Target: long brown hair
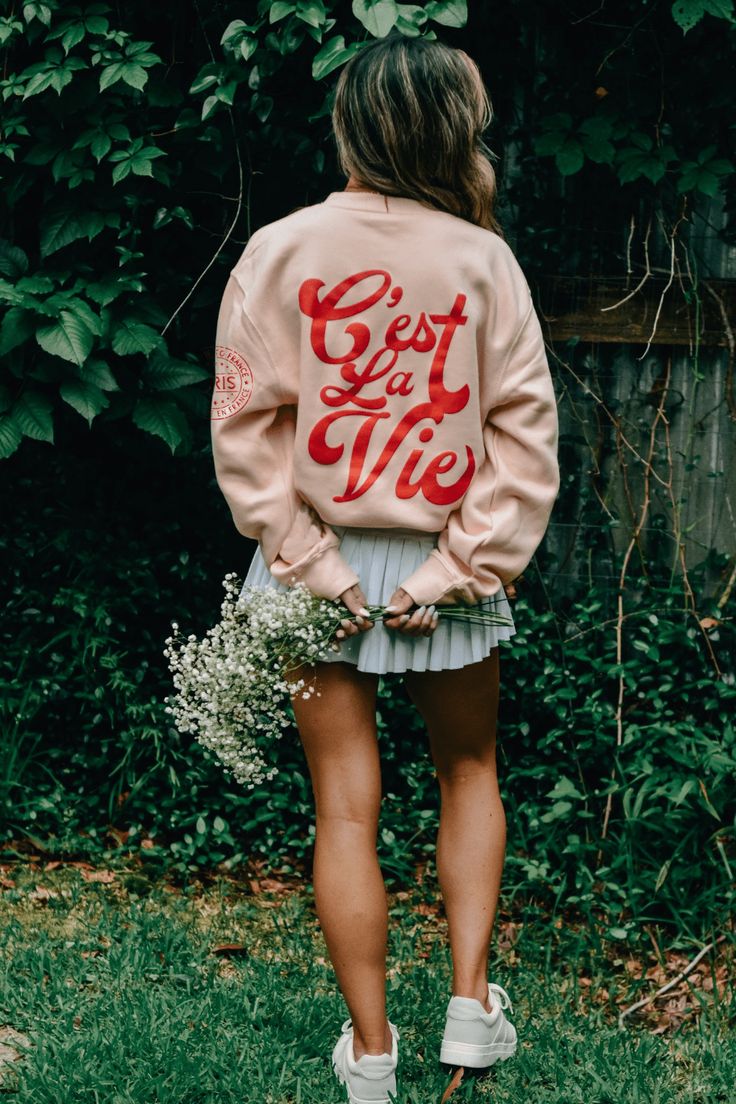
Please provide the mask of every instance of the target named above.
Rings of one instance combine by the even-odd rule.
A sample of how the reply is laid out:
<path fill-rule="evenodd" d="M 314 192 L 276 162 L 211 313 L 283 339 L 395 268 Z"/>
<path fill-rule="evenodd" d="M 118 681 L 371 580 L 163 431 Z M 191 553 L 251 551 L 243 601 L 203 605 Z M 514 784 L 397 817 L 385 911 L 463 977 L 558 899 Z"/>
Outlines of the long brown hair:
<path fill-rule="evenodd" d="M 491 160 L 494 156 L 482 138 L 492 118 L 492 106 L 477 65 L 465 52 L 436 40 L 393 33 L 362 48 L 342 69 L 336 87 L 332 119 L 340 166 L 347 176 L 352 174 L 364 187 L 385 194 L 413 198 L 466 219 L 505 237 L 493 211 L 496 194 L 496 176 Z"/>

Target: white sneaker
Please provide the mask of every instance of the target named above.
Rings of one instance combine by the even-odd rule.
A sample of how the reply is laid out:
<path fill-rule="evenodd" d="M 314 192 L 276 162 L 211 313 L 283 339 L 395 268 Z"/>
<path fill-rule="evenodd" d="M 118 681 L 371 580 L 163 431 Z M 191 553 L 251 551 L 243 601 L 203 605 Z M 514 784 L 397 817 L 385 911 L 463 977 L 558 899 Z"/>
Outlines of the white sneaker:
<path fill-rule="evenodd" d="M 340 1036 L 333 1050 L 332 1057 L 332 1066 L 337 1079 L 346 1086 L 349 1104 L 394 1104 L 397 1092 L 396 1079 L 396 1071 L 398 1060 L 398 1040 L 400 1036 L 397 1027 L 389 1021 L 392 1037 L 392 1050 L 390 1055 L 386 1053 L 378 1055 L 364 1054 L 356 1061 L 354 1052 L 352 1019 L 348 1019 L 343 1023 Z M 393 1095 L 389 1099 L 388 1091 Z"/>
<path fill-rule="evenodd" d="M 478 1069 L 490 1067 L 498 1060 L 505 1060 L 514 1054 L 517 1044 L 516 1028 L 505 1017 L 503 1009 L 508 1007 L 513 1012 L 510 999 L 504 989 L 499 985 L 488 982 L 488 992 L 492 1010 L 489 1014 L 479 1000 L 460 996 L 451 996 L 447 1008 L 445 1029 L 440 1051 L 440 1063 Z"/>

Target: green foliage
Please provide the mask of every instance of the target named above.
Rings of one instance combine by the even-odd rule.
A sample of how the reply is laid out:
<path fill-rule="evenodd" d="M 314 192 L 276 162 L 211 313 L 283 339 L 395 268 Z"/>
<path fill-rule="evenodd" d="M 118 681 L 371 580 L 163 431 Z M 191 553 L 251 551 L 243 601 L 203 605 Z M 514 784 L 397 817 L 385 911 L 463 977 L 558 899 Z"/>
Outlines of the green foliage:
<path fill-rule="evenodd" d="M 523 823 L 523 854 L 507 856 L 508 866 L 538 880 L 570 904 L 587 909 L 610 894 L 631 926 L 663 907 L 675 911 L 701 893 L 714 904 L 721 879 L 724 891 L 732 879 L 736 848 L 731 797 L 736 779 L 734 632 L 730 621 L 707 630 L 683 607 L 681 589 L 632 579 L 626 594 L 622 661 L 616 659 L 617 620 L 614 603 L 596 586 L 564 616 L 517 608 L 515 615 L 526 627 L 517 634 L 513 665 L 521 677 L 506 677 L 506 715 L 519 718 L 506 733 L 507 744 L 522 746 L 506 755 L 514 823 Z M 718 670 L 709 657 L 711 647 L 717 658 Z M 611 818 L 602 837 L 608 805 Z M 536 704 L 530 717 L 529 697 Z"/>
<path fill-rule="evenodd" d="M 668 171 L 668 166 L 675 161 L 675 187 L 679 193 L 699 191 L 711 196 L 716 193 L 723 178 L 734 172 L 734 164 L 730 159 L 714 156 L 717 146 L 711 145 L 699 151 L 695 161 L 679 159 L 673 145 L 666 142 L 657 146 L 649 134 L 633 128 L 630 122 L 621 117 L 599 114 L 575 122 L 569 113 L 559 113 L 542 119 L 542 130 L 534 140 L 535 151 L 541 155 L 554 155 L 557 168 L 564 177 L 580 172 L 586 160 L 611 166 L 622 185 L 643 178 L 657 185 Z"/>
<path fill-rule="evenodd" d="M 209 371 L 186 352 L 179 357 L 170 351 L 161 331 L 166 318 L 161 305 L 154 304 L 136 245 L 141 202 L 133 191 L 119 191 L 135 178 L 149 178 L 157 191 L 142 201 L 145 208 L 155 206 L 158 229 L 176 218 L 193 227 L 183 206 L 167 213 L 160 189 L 169 187 L 174 177 L 160 162 L 171 154 L 153 140 L 150 114 L 173 101 L 160 79 L 151 86 L 151 73 L 164 64 L 152 44 L 110 24 L 111 6 L 100 2 L 84 9 L 44 4 L 24 5 L 22 19 L 4 20 L 3 34 L 9 62 L 0 86 L 5 107 L 3 125 L 5 219 L 26 230 L 21 243 L 2 241 L 0 295 L 6 306 L 0 330 L 4 395 L 0 424 L 0 456 L 12 455 L 25 437 L 54 442 L 54 424 L 64 403 L 91 426 L 95 419 L 128 417 L 146 432 L 160 436 L 172 450 L 190 442 L 186 389 L 209 379 Z M 36 193 L 41 215 L 29 225 L 23 218 L 27 196 Z"/>
<path fill-rule="evenodd" d="M 706 14 L 734 23 L 734 13 L 733 0 L 676 0 L 672 7 L 672 16 L 685 34 L 702 20 Z"/>
<path fill-rule="evenodd" d="M 202 144 L 214 152 L 224 140 L 206 124 L 237 104 L 263 126 L 270 119 L 276 99 L 263 87 L 305 42 L 311 45 L 313 76 L 323 78 L 360 48 L 362 40 L 326 36 L 336 24 L 331 5 L 314 0 L 258 5 L 254 23 L 232 19 L 221 34 L 219 55 L 177 85 L 165 78 L 165 62 L 152 43 L 115 24 L 112 6 L 99 2 L 82 9 L 56 4 L 25 4 L 21 17 L 4 16 L 0 34 L 7 56 L 0 92 L 4 104 L 0 156 L 4 155 L 4 236 L 0 241 L 0 300 L 4 305 L 0 334 L 3 403 L 0 415 L 0 457 L 10 457 L 26 438 L 54 441 L 54 421 L 65 403 L 91 426 L 97 418 L 108 424 L 127 418 L 144 433 L 159 437 L 178 455 L 191 448 L 191 386 L 204 396 L 211 367 L 184 347 L 179 353 L 164 339 L 166 312 L 152 282 L 182 286 L 169 257 L 153 276 L 148 272 L 157 237 L 165 226 L 188 235 L 196 232 L 196 220 L 185 204 L 167 205 L 167 194 L 186 180 L 187 169 Z M 357 3 L 350 33 L 367 29 L 383 35 L 397 22 L 411 34 L 429 20 L 456 26 L 463 22 L 463 5 L 454 0 L 422 8 L 389 2 Z M 22 217 L 30 194 L 41 213 L 27 224 Z M 321 171 L 325 154 L 315 148 L 314 168 Z M 22 229 L 18 241 L 9 238 L 11 224 Z M 133 25 L 141 19 L 142 8 L 128 13 Z M 173 257 L 184 242 L 172 240 Z M 214 177 L 225 175 L 214 163 Z M 197 42 L 204 53 L 204 35 Z"/>
<path fill-rule="evenodd" d="M 207 427 L 216 311 L 226 275 L 254 228 L 341 186 L 328 133 L 332 89 L 340 67 L 377 34 L 440 35 L 477 57 L 492 94 L 498 147 L 513 147 L 518 168 L 501 191 L 501 210 L 520 212 L 518 256 L 529 272 L 622 271 L 622 228 L 654 214 L 673 225 L 683 206 L 720 193 L 733 208 L 730 90 L 734 14 L 730 3 L 700 0 L 664 5 L 625 0 L 610 21 L 570 20 L 518 0 L 502 6 L 435 0 L 427 3 L 309 0 L 151 9 L 135 1 L 121 9 L 100 1 L 80 8 L 55 2 L 0 6 L 2 120 L 0 124 L 0 457 L 7 458 L 3 516 L 14 518 L 15 534 L 3 537 L 7 613 L 2 624 L 0 786 L 4 839 L 33 833 L 61 851 L 98 854 L 112 845 L 111 826 L 135 847 L 147 833 L 158 841 L 152 857 L 183 872 L 254 852 L 285 861 L 309 855 L 312 798 L 295 732 L 278 747 L 280 775 L 273 789 L 250 796 L 223 781 L 220 767 L 168 725 L 162 701 L 170 686 L 161 651 L 172 618 L 198 632 L 210 625 L 221 600 L 220 579 L 246 553 L 213 482 Z M 676 587 L 628 577 L 622 663 L 615 655 L 615 609 L 608 590 L 595 588 L 552 612 L 541 591 L 523 591 L 515 610 L 519 632 L 503 655 L 500 762 L 511 831 L 506 871 L 511 887 L 613 914 L 620 932 L 656 913 L 693 926 L 722 907 L 736 860 L 729 794 L 734 778 L 732 623 L 725 616 L 706 639 Z M 424 734 L 398 680 L 386 679 L 379 719 L 386 796 L 379 840 L 386 873 L 400 880 L 433 854 L 439 798 Z M 604 246 L 577 232 L 585 217 L 604 230 Z M 709 658 L 708 642 L 720 658 L 720 677 Z"/>
<path fill-rule="evenodd" d="M 617 23 L 646 27 L 646 35 L 632 37 L 628 53 L 606 48 L 605 29 L 595 30 L 605 86 L 593 108 L 590 104 L 591 71 L 572 72 L 551 28 L 540 22 L 541 57 L 526 42 L 530 9 L 517 0 L 501 12 L 455 0 L 409 4 L 388 0 L 354 0 L 349 7 L 329 0 L 259 0 L 246 10 L 220 2 L 205 14 L 187 5 L 178 12 L 176 58 L 170 57 L 170 21 L 135 2 L 121 12 L 102 0 L 82 8 L 53 1 L 1 7 L 0 40 L 5 55 L 2 79 L 0 247 L 0 457 L 8 457 L 29 440 L 57 441 L 54 425 L 65 407 L 76 413 L 78 433 L 127 421 L 144 435 L 153 435 L 179 457 L 193 448 L 193 416 L 209 395 L 213 303 L 226 272 L 253 227 L 245 196 L 276 158 L 298 183 L 269 214 L 275 217 L 306 192 L 325 192 L 325 172 L 335 172 L 327 150 L 331 84 L 340 67 L 366 43 L 392 31 L 434 37 L 438 31 L 470 49 L 487 73 L 494 100 L 504 112 L 505 91 L 522 78 L 531 80 L 530 114 L 519 129 L 529 158 L 551 163 L 566 181 L 580 176 L 583 193 L 591 174 L 607 170 L 610 190 L 671 186 L 672 197 L 712 195 L 733 185 L 734 165 L 728 154 L 725 96 L 707 99 L 710 130 L 695 125 L 683 104 L 700 96 L 700 67 L 714 68 L 696 35 L 733 27 L 731 0 L 680 0 L 669 10 L 631 0 L 617 12 Z M 554 174 L 529 191 L 534 173 L 519 182 L 514 204 L 523 207 L 528 226 L 565 225 Z M 652 34 L 665 61 L 651 72 L 652 81 L 666 70 L 669 95 L 638 94 L 632 74 L 654 65 L 647 53 Z M 686 67 L 677 58 L 682 32 L 694 41 Z M 219 258 L 213 243 L 238 227 L 239 233 Z M 211 270 L 212 283 L 190 299 L 196 277 Z M 579 269 L 559 230 L 558 253 Z M 220 197 L 240 193 L 232 213 Z M 169 386 L 155 386 L 167 361 Z M 572 45 L 584 57 L 591 51 L 582 39 Z M 503 141 L 517 139 L 510 118 Z M 191 335 L 208 334 L 199 346 Z"/>
<path fill-rule="evenodd" d="M 249 792 L 233 784 L 197 742 L 176 732 L 163 708 L 171 683 L 162 650 L 172 620 L 199 635 L 216 620 L 222 595 L 220 563 L 245 569 L 249 553 L 228 528 L 225 505 L 213 506 L 208 468 L 176 458 L 157 464 L 153 444 L 136 451 L 131 432 L 121 440 L 97 441 L 95 456 L 59 457 L 42 469 L 34 456 L 4 489 L 2 511 L 16 518 L 16 532 L 0 541 L 6 572 L 0 660 L 0 839 L 38 838 L 51 853 L 101 856 L 117 850 L 120 837 L 134 850 L 153 837 L 145 860 L 186 875 L 218 863 L 262 855 L 273 866 L 309 862 L 314 833 L 311 785 L 297 732 L 291 730 L 268 752 L 280 770 L 273 782 Z M 509 829 L 504 881 L 509 893 L 530 893 L 550 907 L 562 901 L 588 916 L 601 910 L 626 939 L 637 924 L 653 917 L 692 930 L 727 908 L 736 860 L 732 797 L 736 783 L 736 677 L 733 621 L 716 610 L 707 629 L 684 608 L 681 587 L 630 576 L 624 598 L 621 663 L 616 658 L 617 595 L 597 582 L 584 597 L 551 610 L 529 573 L 513 609 L 518 633 L 502 650 L 498 763 Z M 425 731 L 398 675 L 383 678 L 378 717 L 384 797 L 379 836 L 381 863 L 392 885 L 407 883 L 419 862 L 432 868 L 440 800 Z"/>

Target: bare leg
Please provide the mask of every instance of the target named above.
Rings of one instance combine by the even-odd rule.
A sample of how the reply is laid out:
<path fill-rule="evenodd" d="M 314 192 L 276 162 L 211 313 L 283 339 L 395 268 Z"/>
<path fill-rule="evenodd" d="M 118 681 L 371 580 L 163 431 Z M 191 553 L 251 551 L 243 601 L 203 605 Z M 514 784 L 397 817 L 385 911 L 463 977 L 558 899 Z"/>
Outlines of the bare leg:
<path fill-rule="evenodd" d="M 376 843 L 381 797 L 381 777 L 375 711 L 378 676 L 360 672 L 352 665 L 340 662 L 316 664 L 316 687 L 322 696 L 293 697 L 294 712 L 310 772 L 316 807 L 316 833 L 313 867 L 313 879 L 316 910 L 338 982 L 353 1021 L 355 1055 L 391 1053 L 392 1038 L 386 1015 L 386 967 L 388 911 L 385 887 L 377 856 Z"/>
<path fill-rule="evenodd" d="M 487 981 L 489 944 L 497 907 L 506 845 L 506 821 L 496 773 L 496 725 L 499 690 L 499 651 L 497 646 L 484 661 L 455 670 L 406 673 L 406 688 L 426 723 L 441 794 L 440 824 L 437 839 L 437 873 L 446 911 L 453 968 L 452 994 L 477 998 L 489 1012 Z"/>

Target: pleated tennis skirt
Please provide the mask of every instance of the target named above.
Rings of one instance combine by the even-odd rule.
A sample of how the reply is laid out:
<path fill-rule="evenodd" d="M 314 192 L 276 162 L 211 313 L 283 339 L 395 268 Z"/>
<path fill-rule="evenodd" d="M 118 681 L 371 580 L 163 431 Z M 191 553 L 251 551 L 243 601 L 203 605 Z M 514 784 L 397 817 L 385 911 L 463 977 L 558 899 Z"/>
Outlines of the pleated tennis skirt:
<path fill-rule="evenodd" d="M 381 674 L 431 670 L 456 669 L 482 660 L 503 640 L 507 640 L 516 632 L 509 603 L 503 588 L 493 596 L 482 600 L 472 609 L 487 609 L 509 618 L 509 624 L 467 624 L 454 620 L 443 620 L 441 610 L 437 627 L 430 636 L 411 637 L 387 628 L 379 621 L 374 622 L 373 628 L 339 642 L 339 651 L 329 652 L 324 662 L 351 662 L 361 671 Z M 396 589 L 427 557 L 437 543 L 438 534 L 406 529 L 364 528 L 331 526 L 340 540 L 340 552 L 357 574 L 369 605 L 386 605 Z M 270 587 L 280 590 L 288 589 L 271 575 L 259 546 L 255 553 L 242 587 Z"/>

